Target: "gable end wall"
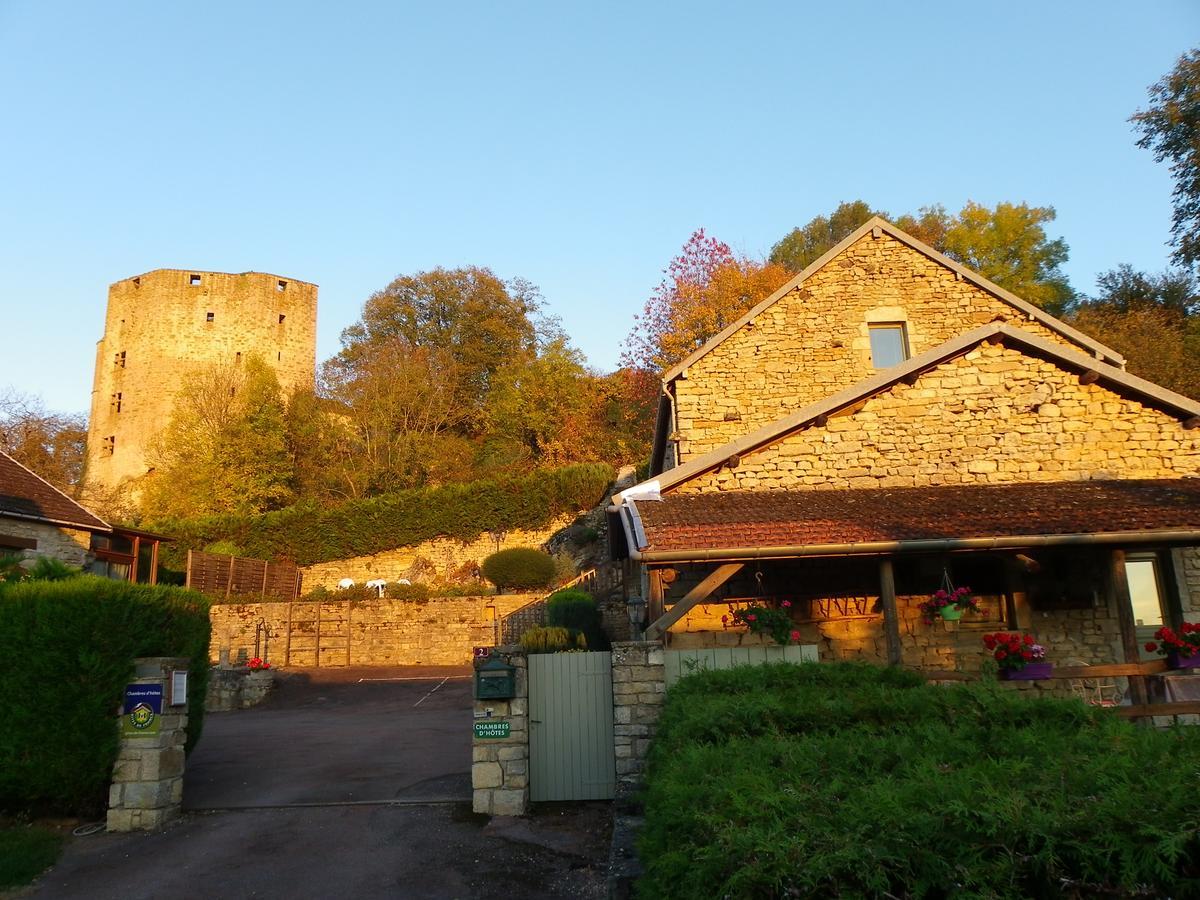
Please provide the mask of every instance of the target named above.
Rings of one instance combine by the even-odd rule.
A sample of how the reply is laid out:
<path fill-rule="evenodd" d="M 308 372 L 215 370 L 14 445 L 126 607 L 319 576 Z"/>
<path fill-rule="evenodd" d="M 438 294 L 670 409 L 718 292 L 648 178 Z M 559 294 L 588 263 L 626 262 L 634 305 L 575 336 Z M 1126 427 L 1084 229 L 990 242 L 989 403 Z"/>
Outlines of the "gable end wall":
<path fill-rule="evenodd" d="M 1200 477 L 1200 429 L 1185 430 L 1177 418 L 1117 394 L 1100 384 L 1083 385 L 1076 374 L 1010 348 L 985 344 L 921 376 L 913 386 L 900 384 L 870 399 L 854 414 L 831 418 L 824 427 L 811 427 L 741 458 L 737 468 L 706 473 L 674 489 L 686 493 L 737 490 L 880 488 L 953 484 L 1080 480 L 1084 479 Z"/>
<path fill-rule="evenodd" d="M 875 239 L 869 233 L 843 253 L 695 363 L 675 382 L 677 427 L 681 440 L 677 459 L 671 454 L 670 463 L 683 463 L 875 374 L 870 364 L 868 322 L 905 321 L 911 356 L 927 351 L 960 334 L 1000 318 L 1041 337 L 1087 352 L 1037 321 L 967 281 L 957 279 L 954 272 L 885 233 Z"/>

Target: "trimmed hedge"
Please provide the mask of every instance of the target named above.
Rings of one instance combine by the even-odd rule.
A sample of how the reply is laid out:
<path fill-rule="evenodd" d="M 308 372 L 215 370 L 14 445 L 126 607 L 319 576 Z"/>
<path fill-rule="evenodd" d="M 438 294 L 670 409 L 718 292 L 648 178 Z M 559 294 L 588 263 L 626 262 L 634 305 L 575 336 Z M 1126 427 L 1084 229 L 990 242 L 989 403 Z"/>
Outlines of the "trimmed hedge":
<path fill-rule="evenodd" d="M 1200 727 L 1164 731 L 1139 727 L 1074 700 L 1028 699 L 991 681 L 952 687 L 927 686 L 916 674 L 855 664 L 775 665 L 696 674 L 680 680 L 668 694 L 648 763 L 644 828 L 639 843 L 645 874 L 638 882 L 638 897 L 973 897 L 1200 896 L 1200 807 L 1194 802 L 1200 759 Z"/>
<path fill-rule="evenodd" d="M 147 523 L 146 527 L 173 537 L 174 541 L 159 548 L 163 565 L 182 568 L 188 549 L 199 549 L 222 539 L 234 543 L 246 556 L 263 559 L 288 558 L 304 565 L 365 555 L 416 544 L 442 536 L 467 541 L 474 540 L 486 531 L 540 528 L 561 514 L 595 506 L 615 474 L 608 464 L 583 464 L 554 469 L 542 469 L 527 475 L 409 490 L 332 506 L 309 502 L 257 516 L 223 516 L 194 520 L 170 520 Z"/>
<path fill-rule="evenodd" d="M 557 575 L 556 560 L 549 554 L 533 547 L 516 547 L 499 551 L 485 558 L 481 567 L 484 576 L 496 586 L 498 591 L 530 589 L 545 587 L 555 582 Z"/>
<path fill-rule="evenodd" d="M 527 630 L 521 635 L 520 642 L 523 649 L 529 654 L 547 654 L 574 651 L 584 651 L 588 649 L 586 637 L 582 633 L 562 627 L 550 626 L 539 626 Z"/>
<path fill-rule="evenodd" d="M 180 656 L 190 658 L 188 749 L 199 739 L 208 679 L 210 626 L 207 601 L 196 592 L 170 587 L 154 587 L 88 576 L 53 582 L 29 582 L 0 587 L 0 809 L 91 815 L 103 810 L 118 746 L 117 712 L 137 657 Z"/>

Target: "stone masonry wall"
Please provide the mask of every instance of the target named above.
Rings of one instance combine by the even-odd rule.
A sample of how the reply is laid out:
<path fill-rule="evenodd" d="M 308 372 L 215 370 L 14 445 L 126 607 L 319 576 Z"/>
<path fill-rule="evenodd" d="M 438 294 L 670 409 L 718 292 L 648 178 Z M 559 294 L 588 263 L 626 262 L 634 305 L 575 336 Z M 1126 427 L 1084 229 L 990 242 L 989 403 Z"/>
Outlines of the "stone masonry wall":
<path fill-rule="evenodd" d="M 209 612 L 212 624 L 211 659 L 216 663 L 222 648 L 229 648 L 232 661 L 254 655 L 256 625 L 261 619 L 270 631 L 263 657 L 275 666 L 417 665 L 468 665 L 473 647 L 495 645 L 496 620 L 540 597 L 536 594 L 507 594 L 491 596 L 455 598 L 434 598 L 424 602 L 395 600 L 306 602 L 276 602 L 214 605 Z"/>
<path fill-rule="evenodd" d="M 147 450 L 152 440 L 168 424 L 176 393 L 187 374 L 204 364 L 234 364 L 255 352 L 276 371 L 284 393 L 312 385 L 315 376 L 317 286 L 290 278 L 257 272 L 234 274 L 188 270 L 157 270 L 114 283 L 109 290 L 104 334 L 98 343 L 88 432 L 88 488 L 97 496 L 110 495 L 124 483 L 147 474 Z M 110 453 L 105 439 L 114 438 Z"/>
<path fill-rule="evenodd" d="M 1002 346 L 985 344 L 921 376 L 913 386 L 901 384 L 868 400 L 856 413 L 830 419 L 824 427 L 811 427 L 742 458 L 738 467 L 701 476 L 677 488 L 684 491 L 897 487 L 970 483 L 1003 483 L 1104 478 L 1173 478 L 1200 475 L 1200 430 L 1185 430 L 1179 420 L 1096 384 L 1081 385 L 1076 374 Z"/>
<path fill-rule="evenodd" d="M 665 670 L 662 644 L 654 642 L 619 642 L 612 645 L 612 668 L 615 764 L 618 781 L 626 783 L 637 782 L 644 769 L 646 756 L 653 738 L 665 697 Z"/>
<path fill-rule="evenodd" d="M 528 667 L 526 654 L 519 647 L 507 646 L 500 649 L 500 656 L 516 668 L 515 697 L 510 700 L 476 699 L 474 703 L 475 722 L 509 721 L 510 734 L 503 738 L 473 738 L 472 765 L 473 812 L 506 816 L 522 815 L 528 810 L 529 796 Z"/>
<path fill-rule="evenodd" d="M 543 528 L 535 530 L 512 530 L 499 541 L 486 533 L 472 543 L 443 538 L 375 554 L 316 564 L 302 568 L 303 591 L 307 592 L 319 586 L 334 589 L 342 578 L 349 578 L 360 584 L 379 577 L 390 582 L 405 578 L 415 581 L 428 579 L 430 569 L 439 577 L 450 576 L 466 563 L 481 563 L 483 559 L 499 550 L 517 547 L 541 547 L 557 532 L 571 523 L 575 517 L 567 515 L 556 519 Z"/>
<path fill-rule="evenodd" d="M 28 557 L 46 556 L 54 558 L 72 566 L 81 567 L 90 561 L 90 533 L 82 530 L 57 527 L 43 523 L 26 521 L 4 517 L 0 519 L 0 546 L 3 546 L 3 535 L 37 541 L 37 549 L 20 551 L 21 555 Z"/>
<path fill-rule="evenodd" d="M 870 359 L 869 323 L 905 323 L 911 356 L 916 356 L 978 326 L 1000 319 L 1048 339 L 1081 349 L 1002 300 L 957 277 L 955 273 L 885 233 L 877 239 L 868 234 L 713 350 L 676 381 L 676 424 L 681 440 L 678 462 L 684 462 L 862 380 L 875 372 Z"/>

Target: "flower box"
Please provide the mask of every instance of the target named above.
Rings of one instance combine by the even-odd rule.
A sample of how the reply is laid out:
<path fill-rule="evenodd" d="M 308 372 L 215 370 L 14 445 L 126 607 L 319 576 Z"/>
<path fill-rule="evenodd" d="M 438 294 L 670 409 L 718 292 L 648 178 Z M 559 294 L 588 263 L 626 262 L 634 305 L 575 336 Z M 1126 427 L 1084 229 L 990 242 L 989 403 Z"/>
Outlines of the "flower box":
<path fill-rule="evenodd" d="M 1194 653 L 1188 657 L 1184 657 L 1174 652 L 1170 652 L 1166 655 L 1170 669 L 1187 669 L 1200 668 L 1200 653 Z"/>
<path fill-rule="evenodd" d="M 1020 669 L 1000 669 L 1000 680 L 1017 681 L 1043 680 L 1051 678 L 1053 673 L 1053 664 L 1045 662 L 1030 662 Z"/>
<path fill-rule="evenodd" d="M 940 608 L 939 612 L 943 619 L 949 621 L 957 621 L 961 619 L 966 610 L 955 605 L 948 605 Z"/>

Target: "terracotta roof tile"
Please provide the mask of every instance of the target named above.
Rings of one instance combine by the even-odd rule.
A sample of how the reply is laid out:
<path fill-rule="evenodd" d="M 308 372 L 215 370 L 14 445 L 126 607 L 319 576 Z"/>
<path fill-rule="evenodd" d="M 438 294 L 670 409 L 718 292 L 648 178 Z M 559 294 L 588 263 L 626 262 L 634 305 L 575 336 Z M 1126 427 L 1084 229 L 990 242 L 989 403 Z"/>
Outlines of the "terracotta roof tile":
<path fill-rule="evenodd" d="M 1167 480 L 1088 481 L 999 485 L 968 485 L 889 489 L 734 492 L 666 495 L 661 502 L 636 502 L 651 551 L 832 544 L 918 540 L 1200 529 L 1200 479 Z"/>
<path fill-rule="evenodd" d="M 11 515 L 73 525 L 88 530 L 110 531 L 109 526 L 96 516 L 4 453 L 0 453 L 0 516 Z"/>

